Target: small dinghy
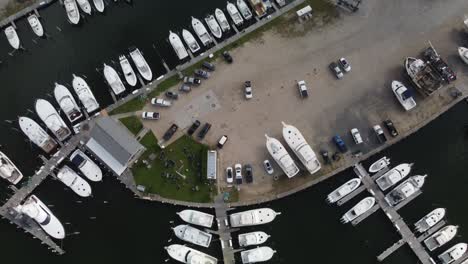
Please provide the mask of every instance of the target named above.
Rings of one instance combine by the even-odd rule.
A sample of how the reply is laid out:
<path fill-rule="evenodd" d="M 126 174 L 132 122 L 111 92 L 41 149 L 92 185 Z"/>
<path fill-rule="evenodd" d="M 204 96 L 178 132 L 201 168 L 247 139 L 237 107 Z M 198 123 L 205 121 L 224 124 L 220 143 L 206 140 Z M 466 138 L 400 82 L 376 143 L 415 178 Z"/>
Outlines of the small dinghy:
<path fill-rule="evenodd" d="M 213 223 L 214 217 L 213 215 L 198 211 L 194 210 L 187 209 L 177 213 L 181 219 L 188 223 L 196 225 L 203 226 L 209 228 L 211 227 Z"/>
<path fill-rule="evenodd" d="M 242 247 L 257 245 L 259 245 L 265 243 L 270 236 L 264 232 L 260 231 L 255 231 L 257 232 L 252 232 L 248 233 L 240 234 L 238 236 L 239 245 Z"/>
<path fill-rule="evenodd" d="M 16 31 L 14 27 L 12 26 L 8 26 L 4 31 L 5 34 L 10 45 L 15 49 L 19 49 L 20 47 L 20 41 Z"/>
<path fill-rule="evenodd" d="M 199 51 L 200 50 L 200 46 L 191 32 L 185 29 L 183 29 L 182 32 L 182 36 L 185 42 L 193 54 Z"/>
<path fill-rule="evenodd" d="M 382 157 L 382 158 L 373 163 L 369 168 L 369 172 L 371 173 L 375 173 L 385 168 L 387 168 L 390 164 L 390 159 L 386 157 Z"/>
<path fill-rule="evenodd" d="M 125 79 L 128 84 L 133 87 L 135 86 L 137 82 L 137 78 L 135 73 L 130 63 L 125 55 L 121 55 L 120 57 L 119 55 L 119 60 L 122 71 L 124 73 Z"/>
<path fill-rule="evenodd" d="M 361 178 L 354 178 L 339 187 L 328 195 L 327 198 L 327 202 L 330 203 L 334 203 L 338 201 L 358 188 L 361 182 Z"/>
<path fill-rule="evenodd" d="M 208 248 L 210 244 L 212 239 L 212 235 L 208 233 L 195 228 L 188 225 L 179 225 L 172 229 L 173 230 L 176 236 L 180 239 L 187 242 L 204 247 Z"/>
<path fill-rule="evenodd" d="M 345 213 L 341 219 L 342 223 L 347 223 L 352 221 L 372 208 L 375 204 L 375 198 L 373 197 L 369 197 L 365 198 L 359 202 L 352 208 L 346 213 Z"/>
<path fill-rule="evenodd" d="M 65 165 L 65 166 L 61 168 L 57 174 L 57 178 L 67 186 L 73 190 L 76 194 L 82 197 L 89 197 L 91 194 L 91 187 L 88 182 L 87 182 L 82 178 L 75 172 L 72 169 Z"/>
<path fill-rule="evenodd" d="M 105 8 L 105 4 L 103 0 L 93 0 L 94 5 L 97 11 L 101 13 L 103 13 Z"/>
<path fill-rule="evenodd" d="M 39 19 L 36 14 L 31 14 L 27 19 L 29 24 L 31 27 L 33 31 L 38 37 L 42 37 L 44 36 L 44 32 L 43 27 Z"/>
<path fill-rule="evenodd" d="M 91 15 L 91 6 L 88 0 L 77 0 L 77 2 L 81 10 L 85 13 L 89 15 Z"/>
<path fill-rule="evenodd" d="M 205 21 L 207 24 L 211 32 L 216 38 L 220 39 L 222 36 L 222 31 L 214 16 L 212 15 L 208 15 L 205 19 Z"/>
<path fill-rule="evenodd" d="M 77 4 L 75 0 L 64 0 L 64 4 L 67 15 L 67 17 L 70 23 L 76 25 L 79 23 L 80 19 L 80 15 Z"/>

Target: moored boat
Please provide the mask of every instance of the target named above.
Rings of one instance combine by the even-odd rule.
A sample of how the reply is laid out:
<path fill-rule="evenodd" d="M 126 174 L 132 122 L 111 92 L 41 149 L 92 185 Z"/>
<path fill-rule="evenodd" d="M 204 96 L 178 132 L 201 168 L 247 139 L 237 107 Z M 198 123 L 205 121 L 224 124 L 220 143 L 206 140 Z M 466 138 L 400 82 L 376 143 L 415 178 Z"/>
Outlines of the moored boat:
<path fill-rule="evenodd" d="M 93 161 L 84 153 L 81 150 L 77 149 L 71 155 L 69 159 L 81 172 L 85 177 L 92 181 L 97 182 L 102 180 L 102 171 L 97 164 Z"/>
<path fill-rule="evenodd" d="M 394 206 L 403 201 L 420 190 L 420 189 L 423 185 L 425 181 L 425 177 L 427 177 L 427 175 L 417 175 L 411 177 L 396 187 L 385 196 L 385 199 L 389 205 Z"/>
<path fill-rule="evenodd" d="M 137 82 L 137 78 L 135 73 L 130 63 L 125 55 L 121 55 L 120 57 L 119 55 L 119 62 L 126 81 L 129 85 L 133 87 L 135 86 Z"/>
<path fill-rule="evenodd" d="M 177 213 L 181 219 L 188 223 L 196 225 L 203 226 L 209 228 L 211 227 L 213 223 L 214 217 L 213 215 L 198 211 L 189 209 L 188 209 Z"/>
<path fill-rule="evenodd" d="M 94 5 L 97 11 L 101 13 L 103 13 L 105 8 L 105 4 L 103 0 L 93 0 Z"/>
<path fill-rule="evenodd" d="M 37 99 L 35 105 L 35 110 L 39 117 L 44 123 L 47 127 L 55 136 L 58 140 L 63 141 L 71 135 L 71 131 L 51 103 L 43 99 Z"/>
<path fill-rule="evenodd" d="M 182 32 L 182 36 L 185 42 L 193 54 L 199 51 L 200 50 L 200 46 L 190 31 L 183 29 Z"/>
<path fill-rule="evenodd" d="M 29 138 L 29 140 L 39 147 L 48 154 L 58 146 L 55 140 L 47 134 L 45 130 L 41 127 L 33 120 L 27 117 L 19 117 L 19 125 L 24 134 Z"/>
<path fill-rule="evenodd" d="M 468 48 L 463 47 L 459 47 L 458 50 L 459 55 L 461 59 L 462 59 L 464 63 L 468 64 Z"/>
<path fill-rule="evenodd" d="M 268 151 L 275 161 L 290 179 L 299 173 L 299 169 L 289 154 L 278 140 L 274 138 L 272 138 L 265 134 L 266 140 L 266 146 Z"/>
<path fill-rule="evenodd" d="M 242 25 L 244 20 L 243 19 L 239 11 L 235 5 L 233 3 L 227 2 L 227 11 L 233 21 L 236 26 L 238 26 Z"/>
<path fill-rule="evenodd" d="M 205 27 L 199 19 L 192 17 L 192 19 L 191 24 L 192 22 L 192 27 L 194 30 L 196 34 L 201 41 L 204 46 L 207 46 L 213 42 L 212 38 L 211 37 Z"/>
<path fill-rule="evenodd" d="M 468 244 L 464 243 L 458 243 L 445 251 L 438 256 L 438 257 L 442 264 L 449 264 L 461 258 L 466 253 Z"/>
<path fill-rule="evenodd" d="M 246 21 L 252 18 L 252 13 L 247 5 L 244 0 L 238 0 L 236 1 L 238 9 Z"/>
<path fill-rule="evenodd" d="M 39 19 L 36 14 L 30 14 L 27 19 L 30 26 L 33 31 L 38 37 L 42 37 L 44 36 L 44 32 L 43 27 Z"/>
<path fill-rule="evenodd" d="M 444 245 L 454 238 L 457 234 L 458 226 L 452 225 L 448 225 L 443 228 L 432 235 L 428 238 L 424 240 L 424 243 L 429 250 L 432 251 Z"/>
<path fill-rule="evenodd" d="M 222 31 L 214 16 L 212 15 L 207 15 L 209 16 L 205 17 L 205 22 L 207 23 L 208 27 L 213 35 L 218 39 L 222 37 Z"/>
<path fill-rule="evenodd" d="M 387 168 L 390 164 L 390 159 L 386 157 L 382 157 L 382 158 L 373 163 L 369 168 L 369 172 L 371 173 L 375 173 L 385 168 Z"/>
<path fill-rule="evenodd" d="M 425 216 L 415 223 L 416 231 L 420 232 L 421 233 L 425 232 L 429 229 L 434 226 L 444 218 L 446 213 L 446 209 L 444 208 L 436 208 Z"/>
<path fill-rule="evenodd" d="M 57 178 L 67 186 L 73 190 L 76 194 L 82 197 L 88 197 L 91 195 L 92 191 L 91 192 L 91 187 L 88 182 L 87 182 L 82 178 L 75 172 L 72 169 L 65 165 L 61 168 L 57 174 Z"/>
<path fill-rule="evenodd" d="M 186 49 L 181 40 L 179 36 L 171 31 L 169 31 L 169 41 L 175 52 L 180 61 L 188 57 L 188 54 Z"/>
<path fill-rule="evenodd" d="M 15 185 L 16 184 L 23 178 L 23 174 L 22 173 L 16 166 L 4 153 L 0 151 L 0 177 L 6 180 Z"/>
<path fill-rule="evenodd" d="M 387 172 L 378 178 L 376 179 L 376 183 L 383 192 L 393 186 L 408 175 L 410 174 L 411 168 L 413 164 L 404 163 L 398 165 Z"/>
<path fill-rule="evenodd" d="M 171 258 L 178 261 L 182 263 L 191 264 L 215 264 L 218 262 L 217 259 L 211 256 L 204 253 L 188 247 L 183 245 L 175 244 L 165 247 L 165 249 Z"/>
<path fill-rule="evenodd" d="M 63 111 L 66 115 L 70 122 L 72 123 L 80 119 L 82 116 L 80 109 L 73 96 L 67 88 L 61 84 L 55 83 L 54 94 L 54 96 L 57 102 L 60 106 Z"/>
<path fill-rule="evenodd" d="M 4 31 L 5 34 L 10 45 L 15 49 L 19 49 L 20 47 L 20 40 L 14 27 L 12 26 L 8 26 Z"/>
<path fill-rule="evenodd" d="M 110 66 L 104 63 L 104 68 L 103 70 L 104 76 L 107 82 L 111 88 L 115 95 L 119 95 L 125 91 L 125 87 L 120 78 L 120 77 L 113 67 Z"/>
<path fill-rule="evenodd" d="M 271 6 L 271 3 L 269 3 L 269 0 L 249 0 L 250 3 L 253 8 L 254 11 L 257 16 L 258 17 L 260 18 L 266 15 L 267 14 L 267 10 L 268 8 L 266 2 Z"/>
<path fill-rule="evenodd" d="M 91 15 L 91 6 L 88 0 L 76 0 L 81 10 L 85 13 L 89 15 Z"/>
<path fill-rule="evenodd" d="M 80 15 L 79 11 L 78 6 L 75 0 L 65 0 L 63 1 L 67 15 L 68 20 L 70 23 L 75 25 L 79 23 L 80 19 Z"/>
<path fill-rule="evenodd" d="M 204 247 L 208 248 L 210 244 L 212 239 L 212 235 L 206 232 L 200 230 L 189 225 L 179 225 L 172 229 L 173 230 L 176 236 L 180 239 L 187 242 Z"/>
<path fill-rule="evenodd" d="M 276 216 L 282 214 L 277 212 L 272 209 L 268 208 L 261 208 L 259 209 L 255 209 L 241 212 L 232 214 L 229 217 L 231 226 L 236 227 L 253 226 L 260 225 L 272 222 L 276 217 Z"/>
<path fill-rule="evenodd" d="M 91 113 L 99 109 L 99 104 L 86 81 L 81 77 L 74 74 L 73 75 L 72 86 L 79 99 L 85 108 L 88 113 Z"/>
<path fill-rule="evenodd" d="M 342 185 L 332 192 L 327 196 L 327 202 L 330 203 L 334 203 L 338 201 L 358 188 L 361 182 L 361 178 L 353 178 Z"/>
<path fill-rule="evenodd" d="M 230 25 L 224 13 L 221 9 L 217 8 L 216 7 L 215 14 L 216 19 L 218 22 L 220 27 L 223 32 L 226 32 L 230 30 Z"/>
<path fill-rule="evenodd" d="M 345 213 L 341 219 L 342 223 L 347 223 L 352 221 L 372 208 L 375 204 L 375 198 L 373 197 L 367 197 L 365 198 L 359 202 L 347 212 Z"/>
<path fill-rule="evenodd" d="M 257 245 L 259 245 L 265 243 L 270 236 L 264 232 L 260 231 L 255 231 L 257 232 L 252 232 L 241 234 L 238 235 L 239 246 L 243 247 Z"/>
<path fill-rule="evenodd" d="M 130 49 L 130 56 L 132 59 L 138 71 L 143 78 L 147 81 L 151 81 L 153 76 L 152 71 L 144 57 L 142 53 L 138 48 L 134 47 Z"/>
<path fill-rule="evenodd" d="M 273 256 L 276 251 L 275 251 L 269 247 L 265 246 L 261 247 L 259 247 L 241 252 L 241 256 L 242 262 L 244 264 L 253 263 L 264 262 L 270 260 Z"/>

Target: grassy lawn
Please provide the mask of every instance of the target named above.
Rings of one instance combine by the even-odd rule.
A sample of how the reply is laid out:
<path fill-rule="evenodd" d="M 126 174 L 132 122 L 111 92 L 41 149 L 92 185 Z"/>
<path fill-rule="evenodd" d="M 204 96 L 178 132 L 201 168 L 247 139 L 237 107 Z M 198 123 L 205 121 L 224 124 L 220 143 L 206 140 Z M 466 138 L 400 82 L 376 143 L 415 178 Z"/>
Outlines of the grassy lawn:
<path fill-rule="evenodd" d="M 129 116 L 131 117 L 127 117 L 119 119 L 119 120 L 123 125 L 127 127 L 127 128 L 132 134 L 136 135 L 143 127 L 142 123 L 141 122 L 138 117 L 134 116 Z"/>
<path fill-rule="evenodd" d="M 192 138 L 185 135 L 183 136 L 163 150 L 159 148 L 156 137 L 150 132 L 142 138 L 141 142 L 147 149 L 146 153 L 141 157 L 139 162 L 131 168 L 137 184 L 145 186 L 147 192 L 157 194 L 163 197 L 178 200 L 194 202 L 211 202 L 216 192 L 216 186 L 208 184 L 206 180 L 206 159 L 208 147 L 193 140 Z M 147 160 L 151 166 L 149 169 L 142 161 Z M 155 158 L 152 162 L 150 158 L 150 154 L 155 154 Z"/>

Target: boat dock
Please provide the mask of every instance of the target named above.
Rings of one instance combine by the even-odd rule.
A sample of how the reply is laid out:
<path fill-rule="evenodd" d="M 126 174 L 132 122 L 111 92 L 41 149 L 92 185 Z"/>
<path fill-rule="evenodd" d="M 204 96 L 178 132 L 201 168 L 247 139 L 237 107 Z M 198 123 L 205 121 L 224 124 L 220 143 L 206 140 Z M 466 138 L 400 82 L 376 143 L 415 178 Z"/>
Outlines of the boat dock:
<path fill-rule="evenodd" d="M 233 208 L 228 207 L 228 204 L 224 203 L 223 197 L 222 195 L 218 195 L 215 200 L 215 212 L 216 218 L 218 225 L 218 231 L 213 233 L 218 234 L 221 245 L 223 257 L 223 263 L 228 264 L 235 263 L 235 258 L 234 254 L 236 251 L 232 245 L 232 238 L 231 233 L 236 231 L 239 229 L 231 229 L 228 223 L 229 223 L 227 212 Z"/>
<path fill-rule="evenodd" d="M 37 10 L 41 8 L 45 7 L 52 3 L 56 1 L 57 0 L 40 0 L 35 3 L 4 19 L 0 21 L 0 27 L 2 28 L 7 26 L 11 24 L 12 26 L 16 28 L 16 26 L 15 21 L 33 12 L 39 17 L 41 17 L 40 16 Z"/>

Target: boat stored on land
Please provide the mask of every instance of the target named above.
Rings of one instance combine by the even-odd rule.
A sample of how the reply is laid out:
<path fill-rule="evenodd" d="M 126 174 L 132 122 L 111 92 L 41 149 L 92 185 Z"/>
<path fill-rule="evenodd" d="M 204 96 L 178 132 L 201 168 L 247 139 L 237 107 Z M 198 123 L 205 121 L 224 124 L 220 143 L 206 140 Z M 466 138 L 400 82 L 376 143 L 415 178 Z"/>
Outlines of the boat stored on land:
<path fill-rule="evenodd" d="M 182 36 L 185 42 L 193 54 L 199 51 L 200 50 L 200 46 L 190 31 L 183 29 L 182 32 Z"/>
<path fill-rule="evenodd" d="M 408 111 L 416 107 L 416 103 L 413 97 L 413 93 L 406 87 L 401 83 L 401 82 L 393 80 L 391 86 L 392 90 L 394 94 L 400 103 L 406 111 Z"/>
<path fill-rule="evenodd" d="M 258 209 L 255 209 L 241 212 L 232 214 L 229 216 L 230 220 L 231 227 L 238 227 L 251 226 L 260 225 L 272 222 L 276 217 L 276 216 L 282 214 L 276 212 L 272 209 L 268 208 L 262 208 Z"/>
<path fill-rule="evenodd" d="M 120 78 L 120 77 L 113 67 L 110 66 L 104 63 L 104 71 L 103 69 L 105 79 L 111 88 L 115 95 L 119 95 L 125 91 L 125 87 Z"/>
<path fill-rule="evenodd" d="M 127 83 L 128 84 L 133 87 L 135 86 L 137 82 L 137 78 L 135 73 L 130 63 L 125 55 L 121 55 L 120 57 L 119 55 L 119 60 L 122 71 L 124 74 L 125 79 Z"/>
<path fill-rule="evenodd" d="M 330 203 L 334 203 L 338 201 L 358 188 L 361 182 L 361 178 L 353 178 L 342 185 L 332 192 L 327 196 L 327 202 Z"/>
<path fill-rule="evenodd" d="M 388 167 L 390 164 L 390 159 L 386 157 L 382 157 L 382 158 L 373 163 L 369 168 L 369 172 L 372 173 L 376 173 L 381 170 Z"/>
<path fill-rule="evenodd" d="M 90 185 L 74 171 L 66 165 L 61 168 L 57 174 L 57 178 L 67 186 L 73 190 L 76 194 L 82 197 L 89 197 L 92 193 Z"/>
<path fill-rule="evenodd" d="M 6 180 L 15 185 L 16 184 L 23 178 L 23 174 L 22 173 L 16 166 L 4 153 L 0 151 L 0 177 Z"/>
<path fill-rule="evenodd" d="M 205 27 L 199 19 L 192 17 L 192 27 L 194 30 L 196 34 L 201 41 L 204 46 L 207 46 L 213 42 L 212 38 L 211 37 Z"/>
<path fill-rule="evenodd" d="M 209 228 L 211 227 L 213 223 L 214 217 L 213 215 L 198 211 L 189 209 L 176 213 L 180 216 L 180 218 L 183 220 L 188 223 L 196 225 L 203 226 Z"/>
<path fill-rule="evenodd" d="M 385 199 L 389 205 L 394 206 L 406 199 L 415 193 L 420 190 L 424 183 L 426 175 L 417 175 L 411 177 L 396 187 L 390 192 L 385 196 Z"/>
<path fill-rule="evenodd" d="M 412 81 L 419 90 L 419 91 L 425 95 L 430 95 L 441 87 L 442 87 L 442 79 L 436 71 L 431 68 L 429 64 L 420 59 L 417 59 L 413 57 L 408 57 L 405 61 L 405 65 L 406 71 L 408 75 Z"/>
<path fill-rule="evenodd" d="M 238 9 L 246 21 L 252 18 L 252 13 L 247 5 L 244 0 L 238 0 L 236 1 Z"/>
<path fill-rule="evenodd" d="M 253 263 L 264 262 L 270 260 L 273 256 L 276 251 L 275 251 L 269 247 L 265 246 L 261 247 L 259 247 L 241 252 L 241 256 L 242 262 L 244 264 Z"/>
<path fill-rule="evenodd" d="M 85 108 L 88 113 L 91 113 L 99 109 L 99 104 L 86 81 L 81 77 L 74 74 L 73 75 L 72 86 L 79 99 Z"/>
<path fill-rule="evenodd" d="M 408 175 L 410 174 L 411 168 L 413 164 L 403 163 L 393 168 L 378 178 L 376 179 L 376 183 L 382 191 L 384 191 L 388 189 L 397 183 Z"/>
<path fill-rule="evenodd" d="M 97 11 L 101 13 L 103 13 L 105 8 L 105 4 L 103 0 L 93 0 L 94 5 Z"/>
<path fill-rule="evenodd" d="M 438 257 L 442 264 L 449 264 L 459 259 L 466 253 L 468 244 L 464 243 L 458 243 L 439 255 Z"/>
<path fill-rule="evenodd" d="M 218 22 L 220 27 L 223 32 L 226 32 L 230 30 L 230 25 L 224 13 L 221 9 L 217 8 L 216 8 L 215 12 L 215 16 Z"/>
<path fill-rule="evenodd" d="M 38 99 L 35 103 L 35 109 L 40 119 L 44 122 L 47 127 L 55 136 L 58 140 L 63 141 L 71 135 L 71 131 L 51 103 L 43 99 Z"/>
<path fill-rule="evenodd" d="M 142 52 L 141 52 L 138 48 L 134 47 L 130 49 L 130 55 L 141 76 L 147 81 L 151 81 L 153 76 L 152 71 L 147 62 L 143 56 Z"/>
<path fill-rule="evenodd" d="M 41 228 L 49 235 L 54 238 L 59 239 L 65 239 L 65 230 L 63 226 L 56 216 L 51 212 L 47 206 L 34 195 L 32 195 L 22 204 L 24 205 L 19 205 L 14 208 L 19 213 L 27 215 L 40 225 Z"/>
<path fill-rule="evenodd" d="M 204 253 L 188 247 L 183 245 L 176 244 L 173 244 L 164 248 L 168 253 L 170 257 L 182 263 L 191 264 L 215 264 L 218 262 L 217 259 L 211 256 Z"/>
<path fill-rule="evenodd" d="M 240 13 L 237 8 L 233 3 L 227 2 L 227 11 L 233 21 L 236 26 L 238 26 L 242 25 L 244 20 L 243 19 Z"/>
<path fill-rule="evenodd" d="M 468 48 L 463 47 L 459 47 L 458 50 L 459 55 L 461 59 L 462 59 L 464 63 L 468 64 Z"/>
<path fill-rule="evenodd" d="M 375 198 L 373 197 L 367 197 L 365 198 L 359 202 L 347 212 L 345 213 L 341 219 L 342 223 L 347 223 L 352 221 L 372 208 L 375 204 Z"/>
<path fill-rule="evenodd" d="M 91 6 L 88 0 L 76 0 L 81 10 L 85 13 L 89 15 L 91 15 L 91 10 L 92 12 Z"/>
<path fill-rule="evenodd" d="M 443 228 L 425 240 L 424 239 L 424 243 L 429 250 L 432 251 L 442 246 L 447 243 L 455 237 L 457 233 L 458 227 L 459 226 L 452 225 L 448 225 Z"/>
<path fill-rule="evenodd" d="M 42 37 L 44 36 L 44 32 L 43 27 L 39 19 L 36 14 L 30 14 L 27 19 L 30 26 L 33 31 L 38 37 Z"/>
<path fill-rule="evenodd" d="M 266 140 L 266 147 L 270 154 L 276 162 L 289 178 L 293 177 L 299 173 L 299 169 L 289 154 L 278 140 L 274 138 L 272 138 L 265 134 Z"/>
<path fill-rule="evenodd" d="M 222 31 L 214 16 L 212 15 L 208 15 L 205 19 L 205 21 L 207 24 L 212 34 L 218 39 L 222 37 Z"/>
<path fill-rule="evenodd" d="M 187 242 L 204 247 L 208 248 L 210 244 L 212 239 L 212 235 L 206 232 L 200 230 L 189 225 L 179 225 L 172 229 L 173 230 L 176 236 L 180 239 Z"/>
<path fill-rule="evenodd" d="M 79 23 L 80 19 L 80 15 L 79 10 L 77 4 L 75 0 L 64 0 L 63 2 L 67 15 L 68 21 L 72 24 L 76 25 Z"/>
<path fill-rule="evenodd" d="M 270 236 L 264 232 L 260 231 L 255 231 L 257 232 L 252 232 L 241 234 L 238 235 L 239 246 L 243 247 L 257 245 L 259 245 L 265 243 Z"/>
<path fill-rule="evenodd" d="M 439 222 L 444 218 L 446 213 L 446 209 L 444 208 L 436 208 L 425 216 L 415 223 L 416 231 L 422 233 L 426 231 L 435 225 Z"/>
<path fill-rule="evenodd" d="M 82 117 L 82 114 L 79 107 L 74 98 L 68 89 L 64 86 L 60 84 L 56 83 L 55 82 L 54 95 L 54 96 L 57 102 L 60 106 L 63 111 L 66 115 L 70 122 L 72 123 L 76 121 Z"/>
<path fill-rule="evenodd" d="M 47 134 L 45 130 L 41 127 L 33 120 L 27 117 L 19 117 L 19 125 L 24 134 L 29 138 L 29 140 L 39 147 L 48 154 L 58 146 L 55 140 Z"/>
<path fill-rule="evenodd" d="M 97 182 L 102 180 L 102 172 L 98 165 L 93 161 L 84 153 L 81 150 L 77 149 L 71 155 L 69 159 L 81 172 L 85 177 L 92 181 Z"/>
<path fill-rule="evenodd" d="M 188 54 L 186 49 L 181 40 L 179 36 L 171 31 L 169 31 L 169 41 L 173 48 L 179 60 L 182 60 L 188 57 Z"/>
<path fill-rule="evenodd" d="M 14 27 L 12 26 L 8 26 L 4 31 L 5 34 L 10 45 L 15 49 L 19 49 L 20 47 L 20 40 Z"/>

